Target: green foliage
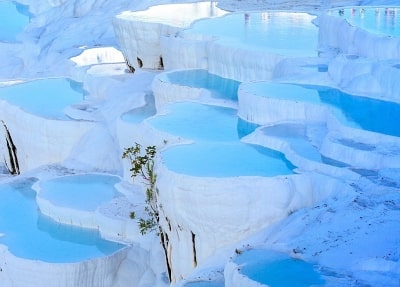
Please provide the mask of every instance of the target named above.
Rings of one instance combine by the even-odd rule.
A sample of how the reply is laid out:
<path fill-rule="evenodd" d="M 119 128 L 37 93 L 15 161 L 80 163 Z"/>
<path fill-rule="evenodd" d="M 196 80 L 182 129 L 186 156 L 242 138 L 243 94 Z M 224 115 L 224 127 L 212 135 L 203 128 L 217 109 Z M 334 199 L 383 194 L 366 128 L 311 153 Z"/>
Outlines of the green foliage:
<path fill-rule="evenodd" d="M 158 191 L 156 185 L 156 175 L 154 171 L 154 161 L 156 154 L 156 146 L 147 146 L 144 150 L 140 144 L 136 143 L 133 147 L 126 148 L 123 153 L 122 158 L 130 160 L 131 168 L 130 167 L 131 176 L 134 180 L 138 177 L 142 178 L 146 187 L 146 197 L 145 204 L 146 202 L 145 210 L 149 218 L 139 218 L 138 221 L 139 229 L 142 235 L 154 230 L 157 228 L 159 220 L 159 215 L 157 203 L 157 199 Z"/>

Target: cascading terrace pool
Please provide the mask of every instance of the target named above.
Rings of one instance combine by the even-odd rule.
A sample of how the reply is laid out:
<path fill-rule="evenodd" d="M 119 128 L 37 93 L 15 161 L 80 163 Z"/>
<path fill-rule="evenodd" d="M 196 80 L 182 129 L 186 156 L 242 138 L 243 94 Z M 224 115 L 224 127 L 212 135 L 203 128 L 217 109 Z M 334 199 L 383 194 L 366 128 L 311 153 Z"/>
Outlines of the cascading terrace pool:
<path fill-rule="evenodd" d="M 316 56 L 317 39 L 318 29 L 313 23 L 315 16 L 305 13 L 297 12 L 275 11 L 269 11 L 260 13 L 233 13 L 220 17 L 209 19 L 205 19 L 197 21 L 189 28 L 180 32 L 180 36 L 186 39 L 209 39 L 214 38 L 239 47 L 258 48 L 280 54 L 295 56 Z M 292 37 L 296 37 L 296 46 L 292 45 Z"/>
<path fill-rule="evenodd" d="M 399 7 L 347 7 L 341 8 L 333 9 L 329 11 L 330 15 L 334 15 L 345 19 L 352 25 L 363 29 L 372 33 L 377 34 L 388 36 L 399 37 L 400 35 L 400 17 L 399 13 L 400 11 Z"/>
<path fill-rule="evenodd" d="M 323 106 L 328 107 L 331 112 L 343 125 L 361 130 L 382 134 L 390 136 L 400 137 L 400 126 L 397 124 L 400 120 L 400 104 L 393 102 L 347 93 L 337 89 L 324 86 L 314 86 L 294 84 L 287 84 L 266 82 L 250 83 L 241 88 L 247 92 L 242 96 L 251 95 L 256 95 L 260 97 L 278 100 L 284 103 L 288 101 L 292 102 L 319 105 L 322 109 Z M 287 113 L 287 119 L 290 120 L 290 112 Z"/>
<path fill-rule="evenodd" d="M 0 100 L 4 100 L 15 106 L 17 106 L 29 113 L 49 119 L 66 120 L 70 120 L 70 118 L 65 114 L 64 109 L 73 104 L 83 101 L 85 97 L 85 92 L 81 84 L 70 79 L 64 78 L 48 78 L 24 82 L 18 82 L 10 85 L 5 83 L 0 88 Z"/>
<path fill-rule="evenodd" d="M 32 189 L 33 179 L 0 184 L 0 231 L 2 235 L 0 238 L 0 243 L 7 246 L 10 252 L 17 257 L 32 260 L 36 260 L 53 263 L 68 263 L 79 262 L 105 256 L 110 255 L 125 247 L 125 245 L 105 240 L 101 238 L 97 229 L 86 229 L 70 225 L 61 224 L 44 215 L 40 212 L 36 203 L 36 192 Z M 52 187 L 57 189 L 57 185 Z M 98 178 L 99 181 L 104 178 Z"/>
<path fill-rule="evenodd" d="M 288 255 L 274 251 L 262 249 L 251 249 L 241 253 L 234 261 L 240 268 L 239 272 L 252 280 L 263 285 L 260 286 L 281 287 L 294 286 L 298 287 L 319 286 L 324 286 L 325 281 L 322 279 L 321 275 L 312 264 L 295 258 L 289 257 Z"/>
<path fill-rule="evenodd" d="M 219 177 L 242 176 L 273 176 L 289 174 L 293 173 L 294 166 L 289 163 L 282 153 L 259 146 L 242 143 L 239 136 L 249 132 L 240 130 L 246 125 L 239 125 L 235 109 L 197 103 L 183 102 L 169 105 L 170 113 L 152 118 L 148 122 L 156 129 L 194 141 L 194 143 L 172 147 L 162 152 L 163 159 L 167 167 L 176 172 L 197 176 L 212 176 Z"/>

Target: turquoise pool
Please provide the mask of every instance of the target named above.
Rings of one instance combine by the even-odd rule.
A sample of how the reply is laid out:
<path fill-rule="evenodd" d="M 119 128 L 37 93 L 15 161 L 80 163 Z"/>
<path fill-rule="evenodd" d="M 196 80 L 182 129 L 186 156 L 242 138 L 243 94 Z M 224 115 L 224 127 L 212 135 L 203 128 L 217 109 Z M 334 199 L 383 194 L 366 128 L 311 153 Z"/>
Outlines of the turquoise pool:
<path fill-rule="evenodd" d="M 97 230 L 80 228 L 68 225 L 60 224 L 41 214 L 36 203 L 36 193 L 31 186 L 35 180 L 25 180 L 22 181 L 0 185 L 0 234 L 0 243 L 6 245 L 12 254 L 18 257 L 28 259 L 54 263 L 65 263 L 78 262 L 98 257 L 109 255 L 121 249 L 124 245 L 102 239 Z"/>
<path fill-rule="evenodd" d="M 365 130 L 392 136 L 400 137 L 400 125 L 398 124 L 400 121 L 400 104 L 366 97 L 349 94 L 336 89 L 323 87 L 315 87 L 318 91 L 321 102 L 328 105 L 334 109 L 336 115 L 344 124 Z"/>
<path fill-rule="evenodd" d="M 0 99 L 5 100 L 11 104 L 18 106 L 27 112 L 46 118 L 64 120 L 69 120 L 70 118 L 65 115 L 64 110 L 67 106 L 78 103 L 84 100 L 85 94 L 82 84 L 66 78 L 49 78 L 20 83 L 12 85 L 0 87 Z"/>
<path fill-rule="evenodd" d="M 204 37 L 208 38 L 212 37 L 226 41 L 233 45 L 241 45 L 250 46 L 281 54 L 303 56 L 317 56 L 318 36 L 318 29 L 312 22 L 316 17 L 306 13 L 296 12 L 270 11 L 261 13 L 257 12 L 247 13 L 232 13 L 221 17 L 196 21 L 190 28 L 180 33 L 183 38 L 196 39 Z M 294 39 L 296 44 L 293 44 Z"/>
<path fill-rule="evenodd" d="M 282 153 L 259 146 L 247 144 L 238 141 L 228 143 L 216 142 L 203 142 L 186 145 L 175 146 L 162 152 L 162 157 L 165 164 L 172 171 L 183 174 L 201 177 L 224 177 L 247 176 L 262 176 L 269 177 L 293 174 L 294 166 L 286 159 Z"/>
<path fill-rule="evenodd" d="M 324 86 L 308 86 L 293 84 L 284 84 L 264 82 L 259 82 L 248 86 L 248 92 L 256 93 L 262 96 L 279 99 L 304 102 L 329 106 L 339 121 L 345 125 L 356 128 L 392 136 L 400 137 L 400 125 L 397 124 L 400 122 L 400 104 L 393 102 L 385 101 L 364 96 L 349 94 L 337 89 Z"/>
<path fill-rule="evenodd" d="M 158 129 L 171 134 L 198 141 L 234 141 L 239 140 L 237 128 L 238 119 L 236 115 L 238 113 L 235 109 L 217 106 L 203 104 L 190 102 L 180 102 L 168 106 L 168 114 L 156 116 L 148 120 L 151 125 Z"/>
<path fill-rule="evenodd" d="M 247 144 L 240 141 L 240 137 L 249 133 L 255 129 L 254 125 L 247 125 L 238 120 L 236 109 L 189 102 L 170 104 L 168 114 L 152 118 L 148 122 L 157 129 L 171 134 L 196 141 L 192 144 L 175 146 L 162 152 L 162 157 L 167 167 L 173 171 L 184 174 L 207 177 L 258 176 L 272 176 L 292 174 L 295 167 L 287 160 L 282 153 L 259 146 Z"/>
<path fill-rule="evenodd" d="M 198 69 L 194 69 L 192 70 L 186 70 L 176 71 L 169 73 L 165 73 L 166 78 L 170 83 L 179 85 L 188 86 L 196 88 L 202 88 L 206 89 L 210 91 L 213 97 L 217 98 L 230 100 L 237 101 L 237 93 L 240 82 L 230 79 L 224 78 L 214 74 L 210 73 L 206 70 Z"/>
<path fill-rule="evenodd" d="M 12 1 L 0 1 L 0 42 L 16 42 L 18 34 L 24 31 L 25 26 L 29 23 L 30 19 L 28 11 L 27 6 L 22 5 Z"/>
<path fill-rule="evenodd" d="M 68 207 L 79 210 L 94 211 L 102 204 L 112 200 L 114 198 L 121 195 L 114 187 L 115 184 L 120 181 L 119 177 L 97 174 L 85 174 L 81 175 L 76 175 L 59 177 L 46 181 L 40 183 L 40 196 L 48 200 L 57 206 Z"/>
<path fill-rule="evenodd" d="M 325 281 L 323 280 L 321 276 L 315 269 L 313 265 L 304 261 L 290 257 L 283 253 L 260 249 L 251 249 L 242 253 L 234 260 L 240 267 L 240 273 L 257 282 L 272 287 L 286 287 L 290 286 L 295 287 L 324 286 Z"/>
<path fill-rule="evenodd" d="M 399 16 L 400 8 L 398 7 L 346 7 L 346 8 L 330 10 L 330 14 L 345 18 L 352 26 L 358 27 L 373 33 L 389 36 L 400 37 L 400 14 Z"/>

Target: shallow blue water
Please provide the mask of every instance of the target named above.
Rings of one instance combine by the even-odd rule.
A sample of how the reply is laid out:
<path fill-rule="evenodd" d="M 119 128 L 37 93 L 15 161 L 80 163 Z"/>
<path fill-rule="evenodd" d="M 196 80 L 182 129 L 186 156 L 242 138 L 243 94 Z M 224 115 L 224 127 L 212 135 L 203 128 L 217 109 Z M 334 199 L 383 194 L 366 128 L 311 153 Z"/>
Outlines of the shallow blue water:
<path fill-rule="evenodd" d="M 156 128 L 174 135 L 180 136 L 189 139 L 202 141 L 206 140 L 211 141 L 234 141 L 239 139 L 237 129 L 237 124 L 238 120 L 236 115 L 237 111 L 234 109 L 223 107 L 209 105 L 189 102 L 182 102 L 169 105 L 168 107 L 169 113 L 165 115 L 161 115 L 150 119 L 149 123 Z"/>
<path fill-rule="evenodd" d="M 321 101 L 322 102 L 334 108 L 337 115 L 345 121 L 344 123 L 364 130 L 394 136 L 400 137 L 400 104 L 359 96 L 348 94 L 338 90 L 321 87 L 317 87 Z"/>
<path fill-rule="evenodd" d="M 391 36 L 400 37 L 400 9 L 397 7 L 367 7 L 363 8 L 357 7 L 352 8 L 338 9 L 333 10 L 334 15 L 345 18 L 352 25 L 363 29 L 373 33 Z"/>
<path fill-rule="evenodd" d="M 23 31 L 25 27 L 29 22 L 29 16 L 27 11 L 27 7 L 17 3 L 9 1 L 0 1 L 0 42 L 14 42 L 17 40 L 17 36 Z"/>
<path fill-rule="evenodd" d="M 67 106 L 80 102 L 84 100 L 85 92 L 80 83 L 64 78 L 52 78 L 48 79 L 43 79 L 26 82 L 9 86 L 0 87 L 0 99 L 3 99 L 14 105 L 18 106 L 27 112 L 43 117 L 53 119 L 68 120 L 69 118 L 65 115 L 64 110 Z"/>
<path fill-rule="evenodd" d="M 312 22 L 315 17 L 305 13 L 289 12 L 270 11 L 262 13 L 234 13 L 221 17 L 209 19 L 203 19 L 194 23 L 191 28 L 183 31 L 182 36 L 189 38 L 197 38 L 203 35 L 207 37 L 215 37 L 229 41 L 235 45 L 243 45 L 256 47 L 279 53 L 295 55 L 312 55 L 316 56 L 316 52 L 318 36 L 318 32 L 317 28 Z"/>
<path fill-rule="evenodd" d="M 95 211 L 100 205 L 111 200 L 119 195 L 120 195 L 114 187 L 115 184 L 119 181 L 119 177 L 96 174 L 84 174 L 82 175 L 77 175 L 60 177 L 46 181 L 40 183 L 40 195 L 44 198 L 49 200 L 54 204 L 58 206 L 69 207 L 76 209 L 91 211 Z"/>
<path fill-rule="evenodd" d="M 240 141 L 240 137 L 254 131 L 255 125 L 247 125 L 238 120 L 236 109 L 189 102 L 175 103 L 169 106 L 170 113 L 162 116 L 157 116 L 149 120 L 150 124 L 159 130 L 188 139 L 197 141 L 193 144 L 175 146 L 162 152 L 163 159 L 168 168 L 176 172 L 196 176 L 228 177 L 233 176 L 272 176 L 292 174 L 294 167 L 285 158 L 283 154 L 263 147 L 247 144 Z"/>
<path fill-rule="evenodd" d="M 34 181 L 22 181 L 17 183 L 7 184 L 0 185 L 0 233 L 4 234 L 0 239 L 0 244 L 5 244 L 8 248 L 15 256 L 27 259 L 38 260 L 57 263 L 66 262 L 77 262 L 93 258 L 109 255 L 124 247 L 124 245 L 104 240 L 99 235 L 98 230 L 86 229 L 80 228 L 68 225 L 60 224 L 42 215 L 39 211 L 36 202 L 36 193 L 32 190 L 31 185 Z"/>
<path fill-rule="evenodd" d="M 267 250 L 257 249 L 253 249 L 248 251 L 245 251 L 235 259 L 236 264 L 241 264 L 240 272 L 254 281 L 273 287 L 299 287 L 320 286 L 324 286 L 324 281 L 318 272 L 316 272 L 313 265 L 301 260 L 292 258 L 282 253 Z"/>
<path fill-rule="evenodd" d="M 168 169 L 178 173 L 202 177 L 224 177 L 247 176 L 264 176 L 268 177 L 293 174 L 294 167 L 290 162 L 286 160 L 283 154 L 279 152 L 255 145 L 245 144 L 239 141 L 234 142 L 202 142 L 186 145 L 181 145 L 170 148 L 162 152 L 162 158 Z"/>
<path fill-rule="evenodd" d="M 170 83 L 198 88 L 202 88 L 207 89 L 211 91 L 213 96 L 217 98 L 227 99 L 237 101 L 237 92 L 240 82 L 233 80 L 224 78 L 214 74 L 210 73 L 206 70 L 198 69 L 193 70 L 187 70 L 177 71 L 165 74 L 167 79 Z"/>
<path fill-rule="evenodd" d="M 373 132 L 400 137 L 400 104 L 356 95 L 349 94 L 333 88 L 322 86 L 311 86 L 260 82 L 248 88 L 250 92 L 258 93 L 262 96 L 272 97 L 280 99 L 286 99 L 294 101 L 301 101 L 316 104 L 323 104 L 329 106 L 334 114 L 344 125 Z"/>

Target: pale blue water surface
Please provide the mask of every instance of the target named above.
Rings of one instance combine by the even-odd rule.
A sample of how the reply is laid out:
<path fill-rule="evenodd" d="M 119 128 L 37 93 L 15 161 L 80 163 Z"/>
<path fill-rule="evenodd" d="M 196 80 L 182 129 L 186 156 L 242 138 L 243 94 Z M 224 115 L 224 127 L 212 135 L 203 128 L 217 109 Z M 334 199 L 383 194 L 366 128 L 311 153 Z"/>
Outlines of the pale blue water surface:
<path fill-rule="evenodd" d="M 213 97 L 217 98 L 226 99 L 237 101 L 237 93 L 240 82 L 230 79 L 224 78 L 214 74 L 210 73 L 206 70 L 200 69 L 194 69 L 192 70 L 188 70 L 176 71 L 168 73 L 165 73 L 165 77 L 170 83 L 179 85 L 188 86 L 196 88 L 202 88 L 207 89 L 212 92 Z"/>
<path fill-rule="evenodd" d="M 162 152 L 162 157 L 167 167 L 176 172 L 196 176 L 224 177 L 237 176 L 272 176 L 292 174 L 295 167 L 287 160 L 282 153 L 259 146 L 247 144 L 240 141 L 240 137 L 249 133 L 256 127 L 252 125 L 246 125 L 239 121 L 236 109 L 190 102 L 174 103 L 169 106 L 170 113 L 150 119 L 149 123 L 158 129 L 171 134 L 195 141 L 194 144 L 174 146 Z"/>
<path fill-rule="evenodd" d="M 254 91 L 262 96 L 287 100 L 307 102 L 315 104 L 321 104 L 329 106 L 336 117 L 345 125 L 364 130 L 399 137 L 400 135 L 400 104 L 393 102 L 385 101 L 364 96 L 354 95 L 333 88 L 322 86 L 309 86 L 286 84 L 260 82 L 248 87 L 250 91 Z"/>
<path fill-rule="evenodd" d="M 54 205 L 89 211 L 94 211 L 101 205 L 120 195 L 114 186 L 114 185 L 121 180 L 118 177 L 98 174 L 84 174 L 80 175 L 76 175 L 59 177 L 46 181 L 40 183 L 40 195 L 44 198 L 52 202 Z"/>
<path fill-rule="evenodd" d="M 378 34 L 389 36 L 400 37 L 400 7 L 348 7 L 350 8 L 336 9 L 331 11 L 332 14 L 344 18 L 352 25 L 363 29 L 373 33 Z"/>
<path fill-rule="evenodd" d="M 202 177 L 224 177 L 247 176 L 263 176 L 268 177 L 293 174 L 294 166 L 286 159 L 282 153 L 259 146 L 247 144 L 238 141 L 234 142 L 197 142 L 193 144 L 176 146 L 168 149 L 162 152 L 162 157 L 169 170 L 183 174 Z"/>
<path fill-rule="evenodd" d="M 27 6 L 22 5 L 15 2 L 9 1 L 0 1 L 0 42 L 16 42 L 18 34 L 22 32 L 27 24 L 29 24 L 30 19 L 28 11 Z"/>
<path fill-rule="evenodd" d="M 77 262 L 103 256 L 109 255 L 121 249 L 124 245 L 102 239 L 97 230 L 80 228 L 68 225 L 60 224 L 41 214 L 36 203 L 36 192 L 30 187 L 34 180 L 26 180 L 18 182 L 10 183 L 0 185 L 0 233 L 4 234 L 0 238 L 0 243 L 6 245 L 12 254 L 18 257 L 28 259 L 56 263 L 64 263 Z"/>
<path fill-rule="evenodd" d="M 203 104 L 190 102 L 180 102 L 168 106 L 169 114 L 153 117 L 148 121 L 151 125 L 160 130 L 189 139 L 197 140 L 220 141 L 234 141 L 239 139 L 237 129 L 237 124 L 238 120 L 236 116 L 237 112 L 235 109 L 217 106 Z"/>
<path fill-rule="evenodd" d="M 306 13 L 296 12 L 268 11 L 263 13 L 256 12 L 250 13 L 234 13 L 221 17 L 196 21 L 190 28 L 180 33 L 183 37 L 191 39 L 197 39 L 203 37 L 221 39 L 225 41 L 229 41 L 232 45 L 241 45 L 250 46 L 277 53 L 286 55 L 311 56 L 317 56 L 318 29 L 312 22 L 316 17 Z"/>
<path fill-rule="evenodd" d="M 19 107 L 27 112 L 46 118 L 64 120 L 69 120 L 70 118 L 65 115 L 64 110 L 67 106 L 78 103 L 84 100 L 85 92 L 81 84 L 66 78 L 50 78 L 48 79 L 42 79 L 6 86 L 0 87 L 0 99 L 6 100 L 8 102 Z"/>
<path fill-rule="evenodd" d="M 259 249 L 251 249 L 240 254 L 235 260 L 237 264 L 241 265 L 240 272 L 254 281 L 264 284 L 271 287 L 299 287 L 324 286 L 324 281 L 319 273 L 315 270 L 313 265 L 304 261 L 290 257 L 285 254 L 267 250 Z"/>

